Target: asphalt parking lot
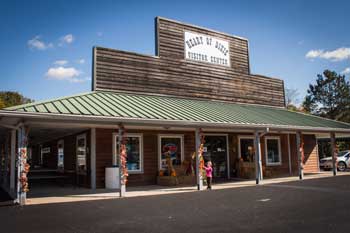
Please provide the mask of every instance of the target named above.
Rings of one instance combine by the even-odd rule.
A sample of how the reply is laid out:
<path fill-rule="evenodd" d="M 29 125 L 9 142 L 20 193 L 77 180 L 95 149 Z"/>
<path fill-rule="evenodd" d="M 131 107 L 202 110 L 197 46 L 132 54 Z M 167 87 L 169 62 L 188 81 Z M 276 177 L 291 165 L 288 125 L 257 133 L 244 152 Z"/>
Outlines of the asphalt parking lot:
<path fill-rule="evenodd" d="M 192 232 L 277 232 L 281 233 L 296 232 L 350 232 L 350 226 L 349 216 L 350 210 L 350 175 L 291 182 L 240 188 L 217 190 L 154 196 L 68 203 L 25 206 L 0 207 L 1 233 L 30 232 L 70 232 L 75 233 L 86 232 L 90 233 L 105 232 Z"/>

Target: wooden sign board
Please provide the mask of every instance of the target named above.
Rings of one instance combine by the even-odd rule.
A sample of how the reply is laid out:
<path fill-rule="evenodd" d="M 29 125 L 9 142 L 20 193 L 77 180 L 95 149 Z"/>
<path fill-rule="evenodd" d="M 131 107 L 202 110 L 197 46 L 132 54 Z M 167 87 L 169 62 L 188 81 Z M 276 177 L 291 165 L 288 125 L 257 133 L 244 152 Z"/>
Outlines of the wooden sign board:
<path fill-rule="evenodd" d="M 156 34 L 156 56 L 149 56 L 130 52 L 98 47 L 94 47 L 93 74 L 92 90 L 102 90 L 137 93 L 169 95 L 191 98 L 209 99 L 242 103 L 259 104 L 284 107 L 284 86 L 282 80 L 263 76 L 250 74 L 249 64 L 248 43 L 247 39 L 163 18 L 157 16 L 155 20 Z"/>

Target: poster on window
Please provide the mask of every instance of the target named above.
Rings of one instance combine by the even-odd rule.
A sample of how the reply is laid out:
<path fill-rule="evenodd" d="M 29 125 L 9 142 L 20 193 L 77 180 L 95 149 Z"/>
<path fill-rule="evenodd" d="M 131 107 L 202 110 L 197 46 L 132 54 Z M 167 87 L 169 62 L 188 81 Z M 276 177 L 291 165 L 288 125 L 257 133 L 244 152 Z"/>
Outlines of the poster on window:
<path fill-rule="evenodd" d="M 161 138 L 161 169 L 165 169 L 168 167 L 168 163 L 169 159 L 173 166 L 174 165 L 181 165 L 181 152 L 182 154 L 181 147 L 181 138 Z"/>

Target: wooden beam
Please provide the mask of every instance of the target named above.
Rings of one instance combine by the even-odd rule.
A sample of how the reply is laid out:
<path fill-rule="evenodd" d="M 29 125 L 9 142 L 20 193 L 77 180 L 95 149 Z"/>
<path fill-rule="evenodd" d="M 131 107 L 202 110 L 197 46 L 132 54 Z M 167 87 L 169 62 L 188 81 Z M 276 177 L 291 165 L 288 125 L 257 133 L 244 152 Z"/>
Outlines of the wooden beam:
<path fill-rule="evenodd" d="M 255 141 L 254 139 L 255 145 L 255 162 L 256 180 L 256 184 L 260 184 L 260 183 L 263 179 L 262 169 L 261 152 L 261 148 L 260 137 L 261 137 L 258 131 L 256 131 L 255 134 Z"/>
<path fill-rule="evenodd" d="M 303 180 L 304 176 L 303 168 L 302 153 L 303 148 L 302 147 L 301 140 L 302 134 L 301 132 L 297 132 L 296 137 L 297 150 L 298 162 L 299 178 L 301 180 Z"/>
<path fill-rule="evenodd" d="M 332 165 L 333 175 L 336 176 L 337 174 L 337 157 L 336 144 L 336 140 L 335 133 L 331 132 L 333 133 L 330 133 L 331 141 L 331 149 L 332 161 Z"/>

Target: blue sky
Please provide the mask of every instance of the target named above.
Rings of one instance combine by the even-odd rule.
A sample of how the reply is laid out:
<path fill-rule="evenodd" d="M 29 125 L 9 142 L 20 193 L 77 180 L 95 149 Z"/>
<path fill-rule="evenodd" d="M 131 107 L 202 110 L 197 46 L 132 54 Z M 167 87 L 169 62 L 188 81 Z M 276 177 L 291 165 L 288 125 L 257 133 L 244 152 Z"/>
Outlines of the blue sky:
<path fill-rule="evenodd" d="M 317 74 L 328 68 L 350 76 L 350 34 L 349 1 L 217 1 L 102 1 L 28 1 L 6 0 L 1 3 L 0 14 L 0 26 L 1 30 L 0 45 L 0 59 L 1 63 L 0 78 L 0 90 L 18 91 L 31 99 L 40 100 L 91 91 L 91 71 L 92 47 L 96 45 L 147 54 L 154 55 L 154 16 L 161 16 L 248 38 L 249 42 L 251 72 L 284 79 L 286 87 L 298 89 L 301 100 L 305 94 L 309 83 L 314 81 Z"/>

